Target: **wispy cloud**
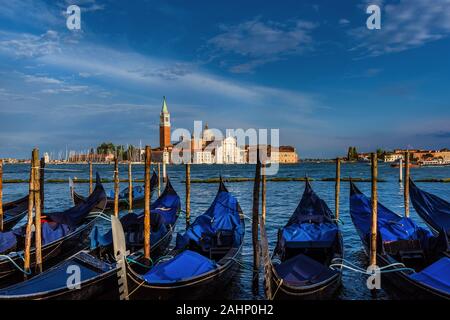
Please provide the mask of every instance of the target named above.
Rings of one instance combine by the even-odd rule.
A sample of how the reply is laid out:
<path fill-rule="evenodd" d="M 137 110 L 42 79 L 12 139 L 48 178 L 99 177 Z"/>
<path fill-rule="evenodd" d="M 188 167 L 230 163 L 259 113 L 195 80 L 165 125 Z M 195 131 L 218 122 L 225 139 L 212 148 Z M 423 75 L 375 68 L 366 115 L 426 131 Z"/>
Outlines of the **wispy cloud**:
<path fill-rule="evenodd" d="M 450 35 L 450 0 L 435 0 L 431 2 L 427 0 L 419 0 L 411 1 L 401 0 L 394 4 L 382 4 L 382 20 L 381 30 L 369 30 L 364 26 L 350 30 L 349 35 L 359 43 L 350 50 L 357 52 L 360 57 L 374 57 L 386 54 L 399 52 L 423 46 L 427 43 L 445 38 Z"/>
<path fill-rule="evenodd" d="M 19 58 L 34 58 L 60 52 L 60 38 L 57 32 L 49 29 L 47 32 L 38 36 L 27 33 L 18 34 L 16 33 L 0 32 L 0 52 L 6 53 Z"/>
<path fill-rule="evenodd" d="M 245 62 L 232 65 L 229 69 L 233 72 L 250 72 L 255 68 L 264 64 L 281 59 L 288 55 L 299 54 L 312 49 L 312 39 L 311 32 L 317 25 L 308 21 L 298 20 L 294 20 L 284 23 L 280 23 L 272 21 L 263 21 L 260 17 L 235 25 L 221 25 L 220 28 L 222 32 L 208 41 L 208 45 L 213 47 L 213 56 L 218 55 L 226 66 L 230 64 L 227 61 L 227 56 L 234 55 L 246 60 Z"/>

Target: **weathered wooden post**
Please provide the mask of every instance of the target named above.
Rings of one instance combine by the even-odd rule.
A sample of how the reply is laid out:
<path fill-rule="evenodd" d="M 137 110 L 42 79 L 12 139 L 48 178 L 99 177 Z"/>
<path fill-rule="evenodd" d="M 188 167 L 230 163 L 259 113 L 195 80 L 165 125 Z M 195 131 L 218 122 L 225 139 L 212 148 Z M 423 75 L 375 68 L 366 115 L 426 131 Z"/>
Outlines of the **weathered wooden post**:
<path fill-rule="evenodd" d="M 89 163 L 89 194 L 92 194 L 93 190 L 93 165 L 91 160 Z"/>
<path fill-rule="evenodd" d="M 399 160 L 399 182 L 402 182 L 403 180 L 403 160 L 401 157 Z"/>
<path fill-rule="evenodd" d="M 34 197 L 35 219 L 35 253 L 36 265 L 35 269 L 37 273 L 42 273 L 42 239 L 41 216 L 41 209 L 42 205 L 41 198 L 41 180 L 40 178 L 41 174 L 41 170 L 39 156 L 39 150 L 34 148 L 33 153 L 33 167 L 35 168 L 34 173 Z"/>
<path fill-rule="evenodd" d="M 0 232 L 4 231 L 3 230 L 3 197 L 2 199 L 3 193 L 3 161 L 4 160 L 0 159 Z"/>
<path fill-rule="evenodd" d="M 168 182 L 166 180 L 166 164 L 163 159 L 163 165 L 162 163 L 163 171 L 163 183 L 164 183 Z"/>
<path fill-rule="evenodd" d="M 114 215 L 117 217 L 119 217 L 119 174 L 118 163 L 118 159 L 117 154 L 114 159 Z"/>
<path fill-rule="evenodd" d="M 132 164 L 131 160 L 129 160 L 128 167 L 128 177 L 129 183 L 128 187 L 129 191 L 129 200 L 128 198 L 129 206 L 129 213 L 133 212 L 133 190 L 132 171 Z"/>
<path fill-rule="evenodd" d="M 257 154 L 254 185 L 253 194 L 252 222 L 252 233 L 253 255 L 253 288 L 255 292 L 258 290 L 259 270 L 259 246 L 258 235 L 259 205 L 259 201 L 261 178 L 261 166 L 260 157 L 259 144 L 257 147 Z"/>
<path fill-rule="evenodd" d="M 27 220 L 25 240 L 24 259 L 24 272 L 25 270 L 24 278 L 27 279 L 27 275 L 30 271 L 31 259 L 30 253 L 31 249 L 32 231 L 33 221 L 34 194 L 34 174 L 35 168 L 34 164 L 33 159 L 34 150 L 33 150 L 30 164 L 30 175 L 29 186 L 28 207 Z"/>
<path fill-rule="evenodd" d="M 189 227 L 190 223 L 190 186 L 191 188 L 190 179 L 190 164 L 188 163 L 185 164 L 186 168 L 186 200 L 186 229 Z"/>
<path fill-rule="evenodd" d="M 376 153 L 371 153 L 371 160 L 372 164 L 371 169 L 372 180 L 371 197 L 372 215 L 371 234 L 370 257 L 370 266 L 376 266 L 377 264 L 377 224 L 377 203 L 378 205 L 377 196 L 377 184 L 378 176 L 377 165 L 378 165 L 377 161 L 377 157 Z"/>
<path fill-rule="evenodd" d="M 340 158 L 336 158 L 336 174 L 335 193 L 335 219 L 337 220 L 339 219 L 340 199 L 340 179 L 341 162 Z"/>
<path fill-rule="evenodd" d="M 45 166 L 46 166 L 45 162 L 45 158 L 42 157 L 40 160 L 40 196 L 41 212 L 44 212 L 44 207 L 45 191 L 44 186 L 45 188 Z"/>
<path fill-rule="evenodd" d="M 266 164 L 262 164 L 262 169 L 261 167 L 262 172 L 261 181 L 261 213 L 262 219 L 264 222 L 265 224 L 266 218 L 266 174 L 265 176 L 266 168 Z"/>
<path fill-rule="evenodd" d="M 405 154 L 405 172 L 404 191 L 404 199 L 405 213 L 405 217 L 409 217 L 410 215 L 409 202 L 409 190 L 410 170 L 410 155 L 408 150 Z"/>
<path fill-rule="evenodd" d="M 150 197 L 151 193 L 150 186 L 150 177 L 151 155 L 151 151 L 150 146 L 145 146 L 145 176 L 144 181 L 145 179 L 144 212 L 144 256 L 147 262 L 150 262 L 150 255 L 151 251 L 150 236 L 151 231 L 150 228 L 151 221 L 150 220 Z"/>
<path fill-rule="evenodd" d="M 161 192 L 161 172 L 160 168 L 161 164 L 159 162 L 158 165 L 158 183 L 157 181 L 158 187 L 158 197 L 160 196 Z"/>

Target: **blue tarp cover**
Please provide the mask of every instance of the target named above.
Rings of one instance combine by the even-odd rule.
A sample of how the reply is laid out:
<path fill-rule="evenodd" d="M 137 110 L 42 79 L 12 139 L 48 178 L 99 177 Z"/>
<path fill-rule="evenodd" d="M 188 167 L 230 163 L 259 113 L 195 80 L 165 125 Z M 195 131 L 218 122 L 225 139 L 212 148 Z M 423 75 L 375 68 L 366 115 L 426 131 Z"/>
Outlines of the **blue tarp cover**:
<path fill-rule="evenodd" d="M 177 214 L 181 204 L 179 196 L 176 194 L 167 194 L 166 196 L 158 198 L 151 206 L 151 211 L 160 215 L 163 219 L 164 223 L 172 225 L 176 222 L 177 218 Z"/>
<path fill-rule="evenodd" d="M 432 236 L 431 232 L 428 230 L 418 226 L 411 218 L 401 217 L 385 207 L 380 203 L 378 203 L 378 227 L 381 237 L 384 242 L 403 240 L 420 240 L 425 247 L 428 240 L 427 239 Z M 352 183 L 351 185 L 350 204 L 350 213 L 354 224 L 362 240 L 366 238 L 371 231 L 371 217 L 372 213 L 371 206 L 371 200 L 358 190 L 356 186 Z"/>
<path fill-rule="evenodd" d="M 213 237 L 218 231 L 225 230 L 234 232 L 233 246 L 239 246 L 242 241 L 243 231 L 241 226 L 238 203 L 236 198 L 226 190 L 219 190 L 219 191 L 209 209 L 203 214 L 197 217 L 183 236 L 177 236 L 177 248 L 181 248 L 186 246 L 191 241 L 195 242 L 200 245 L 200 239 L 203 238 Z M 203 245 L 208 245 L 207 241 L 203 241 Z"/>
<path fill-rule="evenodd" d="M 143 243 L 143 215 L 137 215 L 134 213 L 128 213 L 120 219 L 123 227 L 127 243 Z M 95 225 L 91 231 L 89 236 L 90 238 L 90 246 L 91 250 L 100 247 L 108 246 L 113 242 L 111 229 L 104 233 L 104 227 L 102 226 Z M 167 233 L 167 229 L 166 225 L 162 223 L 163 218 L 159 215 L 157 213 L 151 212 L 151 226 L 150 243 L 155 244 Z"/>
<path fill-rule="evenodd" d="M 68 272 L 69 268 L 78 267 L 80 278 L 80 282 L 84 281 L 99 275 L 100 273 L 97 271 L 87 267 L 84 264 L 80 263 L 75 259 L 71 259 L 64 262 L 60 265 L 35 276 L 30 279 L 18 283 L 0 290 L 0 296 L 15 296 L 36 294 L 59 289 L 67 289 Z"/>
<path fill-rule="evenodd" d="M 151 243 L 155 243 L 163 237 L 167 232 L 167 226 L 175 224 L 179 210 L 181 205 L 179 197 L 168 180 L 165 190 L 155 202 L 151 206 L 150 212 L 151 214 Z M 140 210 L 139 212 L 127 214 L 121 218 L 121 220 L 127 240 L 136 243 L 141 241 L 135 237 L 143 237 L 143 226 L 144 210 Z M 92 249 L 102 246 L 106 246 L 112 244 L 112 232 L 110 228 L 106 233 L 102 233 L 103 228 L 95 226 L 90 234 L 90 245 Z M 140 225 L 141 229 L 136 232 L 128 232 L 132 229 L 140 229 L 135 227 Z"/>
<path fill-rule="evenodd" d="M 213 270 L 217 267 L 214 262 L 199 254 L 193 251 L 186 250 L 181 253 L 170 260 L 156 265 L 142 277 L 146 282 L 151 284 L 166 283 L 171 283 L 194 277 L 208 272 Z"/>
<path fill-rule="evenodd" d="M 285 242 L 285 246 L 294 248 L 295 247 L 313 246 L 320 247 L 327 247 L 331 246 L 336 238 L 338 231 L 338 226 L 334 223 L 322 223 L 318 224 L 314 223 L 304 223 L 300 224 L 294 224 L 287 227 L 283 228 L 282 235 Z"/>
<path fill-rule="evenodd" d="M 42 245 L 45 245 L 61 238 L 70 233 L 69 227 L 66 225 L 55 223 L 50 223 L 46 222 L 42 224 Z"/>
<path fill-rule="evenodd" d="M 133 189 L 133 199 L 140 199 L 144 197 L 145 193 L 145 186 L 134 186 Z M 152 191 L 157 184 L 158 180 L 157 172 L 153 172 L 150 182 L 151 189 Z M 123 199 L 128 200 L 129 194 L 129 188 L 127 187 L 123 189 L 123 190 L 119 192 L 119 199 Z M 113 199 L 114 199 L 115 194 L 114 190 L 110 190 L 108 193 L 108 198 Z"/>
<path fill-rule="evenodd" d="M 338 228 L 336 224 L 332 222 L 333 214 L 326 204 L 313 190 L 309 182 L 310 181 L 306 181 L 305 188 L 300 202 L 293 214 L 286 225 L 282 230 L 282 245 L 290 248 L 307 247 L 330 247 L 336 238 L 338 232 Z"/>
<path fill-rule="evenodd" d="M 11 231 L 7 232 L 0 232 L 0 253 L 6 252 L 7 251 L 15 247 L 17 243 L 16 235 Z"/>
<path fill-rule="evenodd" d="M 333 214 L 327 205 L 313 190 L 309 182 L 310 181 L 306 181 L 305 189 L 303 193 L 302 198 L 299 204 L 291 217 L 288 222 L 286 226 L 294 224 L 299 224 L 305 222 L 315 222 L 313 223 L 331 222 L 333 218 Z"/>
<path fill-rule="evenodd" d="M 444 257 L 439 260 L 433 264 L 424 269 L 420 272 L 412 274 L 410 277 L 415 280 L 423 283 L 439 290 L 448 294 L 450 294 L 450 258 Z"/>
<path fill-rule="evenodd" d="M 450 237 L 450 203 L 439 197 L 424 191 L 418 188 L 414 183 L 415 182 L 410 181 L 410 194 L 412 203 L 417 213 L 431 226 L 438 231 L 443 229 Z"/>
<path fill-rule="evenodd" d="M 106 198 L 106 194 L 101 183 L 100 177 L 98 173 L 96 179 L 97 179 L 95 188 L 91 195 L 90 194 L 86 201 L 71 208 L 65 211 L 61 212 L 50 213 L 46 214 L 52 221 L 68 225 L 72 230 L 82 223 L 86 216 L 101 202 L 103 198 Z"/>
<path fill-rule="evenodd" d="M 306 285 L 310 285 L 321 282 L 333 276 L 337 271 L 333 270 L 326 266 L 303 254 L 299 254 L 284 262 L 275 266 L 275 269 L 279 276 L 288 284 L 297 286 Z"/>

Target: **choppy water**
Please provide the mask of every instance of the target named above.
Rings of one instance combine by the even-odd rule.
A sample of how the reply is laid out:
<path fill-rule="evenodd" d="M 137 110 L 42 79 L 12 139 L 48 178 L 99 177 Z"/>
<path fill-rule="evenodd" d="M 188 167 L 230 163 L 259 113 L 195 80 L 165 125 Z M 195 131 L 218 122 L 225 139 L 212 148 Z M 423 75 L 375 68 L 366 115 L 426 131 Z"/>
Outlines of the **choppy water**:
<path fill-rule="evenodd" d="M 267 232 L 271 249 L 275 246 L 277 229 L 283 226 L 298 204 L 304 188 L 304 182 L 269 182 L 267 188 Z M 340 213 L 343 224 L 342 229 L 344 238 L 346 259 L 361 266 L 368 264 L 360 241 L 351 222 L 349 214 L 349 184 L 344 181 L 341 185 Z M 398 181 L 398 170 L 385 164 L 379 164 L 379 178 L 388 181 L 379 184 L 379 200 L 388 207 L 398 213 L 403 214 L 403 187 Z M 343 280 L 343 287 L 339 294 L 339 299 L 391 299 L 389 293 L 382 290 L 374 298 L 365 286 L 366 277 L 349 271 L 344 271 Z M 254 177 L 254 166 L 250 165 L 227 166 L 223 165 L 199 165 L 191 167 L 191 179 L 218 177 L 221 173 L 222 177 Z M 287 177 L 332 178 L 335 174 L 335 166 L 331 163 L 303 163 L 305 164 L 281 166 L 277 177 Z M 194 218 L 206 210 L 217 192 L 217 184 L 191 184 L 191 217 Z M 246 268 L 242 268 L 230 289 L 229 298 L 244 299 L 264 299 L 262 279 L 257 294 L 253 294 L 251 283 L 252 273 Z M 45 189 L 45 210 L 49 211 L 66 209 L 72 205 L 67 184 L 46 184 Z M 238 199 L 245 215 L 251 216 L 253 182 L 243 182 L 241 183 L 227 183 L 228 188 Z M 78 172 L 46 171 L 46 179 L 65 179 L 70 177 L 88 178 L 88 165 L 58 165 L 47 168 L 81 170 Z M 450 178 L 450 167 L 430 167 L 428 168 L 414 168 L 410 171 L 414 179 L 434 178 Z M 173 185 L 180 196 L 184 207 L 185 190 L 184 179 L 184 166 L 168 166 L 168 171 Z M 358 163 L 356 164 L 342 164 L 341 177 L 370 178 L 370 165 Z M 334 182 L 326 182 L 312 181 L 312 187 L 327 203 L 334 212 Z M 29 165 L 4 165 L 4 179 L 27 179 L 29 175 Z M 419 186 L 445 199 L 450 199 L 450 183 L 418 183 Z M 4 201 L 13 200 L 27 193 L 28 185 L 24 184 L 4 184 Z M 251 233 L 251 222 L 246 220 L 245 246 L 242 257 L 243 264 L 251 266 L 252 260 Z M 102 177 L 112 179 L 113 175 L 113 167 L 108 165 L 98 165 L 93 168 L 99 171 Z M 143 165 L 133 166 L 133 178 L 143 178 Z M 360 189 L 370 196 L 370 183 L 358 183 Z M 77 184 L 76 189 L 83 194 L 88 194 L 88 184 Z M 127 166 L 120 166 L 120 178 L 127 179 Z M 177 225 L 177 231 L 182 231 L 185 224 L 182 216 Z M 423 224 L 415 212 L 411 205 L 411 215 L 418 223 Z M 112 189 L 113 185 L 109 183 L 104 185 L 106 190 Z M 122 183 L 121 188 L 127 187 L 127 183 Z"/>

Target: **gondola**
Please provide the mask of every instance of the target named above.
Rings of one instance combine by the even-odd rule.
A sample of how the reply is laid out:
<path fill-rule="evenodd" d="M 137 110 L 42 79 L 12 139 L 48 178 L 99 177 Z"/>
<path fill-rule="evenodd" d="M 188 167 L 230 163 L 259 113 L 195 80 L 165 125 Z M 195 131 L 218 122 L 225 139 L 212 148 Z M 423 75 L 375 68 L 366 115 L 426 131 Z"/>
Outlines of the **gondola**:
<path fill-rule="evenodd" d="M 133 186 L 133 207 L 136 208 L 142 207 L 144 204 L 144 186 Z M 129 205 L 128 201 L 129 195 L 129 189 L 128 187 L 119 192 L 119 210 L 126 209 Z M 75 191 L 74 186 L 72 180 L 70 183 L 70 188 L 71 196 L 75 205 L 82 203 L 86 201 L 86 197 L 79 194 Z M 107 195 L 107 202 L 106 206 L 105 211 L 110 211 L 114 209 L 114 192 L 112 189 Z M 151 193 L 152 195 L 158 183 L 158 176 L 154 170 L 150 181 L 151 189 Z"/>
<path fill-rule="evenodd" d="M 95 189 L 85 202 L 77 205 L 65 211 L 49 213 L 42 216 L 42 260 L 44 269 L 49 267 L 86 247 L 86 240 L 94 224 L 95 219 L 97 215 L 88 215 L 92 212 L 98 213 L 103 211 L 106 203 L 106 195 L 102 185 L 98 173 Z M 0 233 L 0 282 L 2 287 L 16 283 L 23 280 L 24 276 L 23 271 L 20 269 L 23 264 L 23 259 L 26 225 L 9 231 Z M 34 271 L 35 263 L 35 248 L 32 247 L 30 253 L 30 270 Z"/>
<path fill-rule="evenodd" d="M 213 202 L 207 211 L 195 219 L 183 235 L 178 234 L 175 248 L 164 257 L 155 261 L 153 267 L 149 269 L 140 266 L 145 262 L 142 250 L 132 255 L 133 260 L 140 262 L 140 264 L 127 263 L 128 289 L 134 292 L 132 299 L 196 299 L 200 298 L 209 299 L 219 298 L 237 270 L 240 265 L 237 260 L 242 249 L 245 229 L 243 213 L 237 200 L 227 189 L 221 179 L 218 192 Z"/>
<path fill-rule="evenodd" d="M 17 200 L 3 204 L 3 231 L 7 231 L 14 227 L 17 223 L 25 217 L 28 211 L 28 195 Z"/>
<path fill-rule="evenodd" d="M 311 300 L 330 299 L 334 297 L 341 285 L 342 267 L 333 269 L 329 266 L 343 258 L 343 242 L 341 233 L 333 214 L 326 204 L 313 190 L 308 180 L 305 184 L 305 189 L 299 204 L 287 223 L 278 233 L 278 240 L 271 259 L 267 264 L 270 269 L 269 275 L 272 291 L 272 299 L 300 299 Z"/>
<path fill-rule="evenodd" d="M 443 199 L 437 196 L 422 190 L 410 179 L 410 195 L 411 201 L 416 211 L 422 219 L 426 222 L 428 226 L 436 232 L 444 232 L 449 240 L 450 236 L 450 203 Z"/>
<path fill-rule="evenodd" d="M 110 230 L 104 235 L 100 236 L 98 229 L 94 228 L 91 233 L 91 249 L 81 251 L 72 256 L 65 261 L 41 274 L 29 280 L 4 289 L 0 291 L 0 300 L 30 300 L 53 299 L 76 300 L 98 298 L 117 299 L 119 295 L 117 276 L 117 269 L 112 246 L 112 234 Z M 157 257 L 165 253 L 172 237 L 173 229 L 180 211 L 180 199 L 168 179 L 164 192 L 151 206 L 151 240 L 152 256 Z M 125 234 L 127 249 L 133 252 L 143 247 L 143 211 L 130 213 L 122 217 L 121 221 Z M 81 277 L 78 288 L 68 289 L 67 282 L 69 275 L 67 271 L 69 267 L 74 268 L 79 267 Z"/>
<path fill-rule="evenodd" d="M 387 281 L 393 293 L 401 293 L 397 296 L 412 299 L 450 299 L 450 257 L 448 253 L 448 246 L 445 234 L 434 235 L 427 229 L 420 227 L 410 218 L 400 216 L 378 203 L 377 265 L 381 268 L 386 266 L 390 272 L 382 273 L 382 280 Z M 371 215 L 371 200 L 367 197 L 351 182 L 350 191 L 350 212 L 353 223 L 364 245 L 366 252 L 370 251 Z"/>

